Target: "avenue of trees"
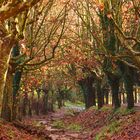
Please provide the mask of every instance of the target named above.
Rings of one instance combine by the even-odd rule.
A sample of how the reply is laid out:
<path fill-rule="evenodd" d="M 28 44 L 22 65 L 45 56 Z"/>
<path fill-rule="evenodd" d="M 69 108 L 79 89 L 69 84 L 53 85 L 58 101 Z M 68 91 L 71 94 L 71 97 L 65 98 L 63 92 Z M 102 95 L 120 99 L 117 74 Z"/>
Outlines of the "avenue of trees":
<path fill-rule="evenodd" d="M 49 111 L 53 111 L 56 103 L 60 109 L 63 105 L 65 100 L 70 100 L 75 102 L 79 100 L 85 103 L 85 107 L 87 108 L 98 105 L 99 110 L 104 104 L 108 104 L 111 102 L 115 109 L 119 108 L 122 103 L 126 103 L 129 109 L 133 108 L 135 102 L 138 103 L 138 97 L 137 88 L 140 83 L 140 13 L 140 4 L 139 0 L 28 0 L 1 0 L 0 3 L 0 103 L 1 117 L 7 121 L 11 121 L 22 118 L 22 116 L 30 115 L 31 116 L 35 113 L 36 115 L 45 114 Z"/>

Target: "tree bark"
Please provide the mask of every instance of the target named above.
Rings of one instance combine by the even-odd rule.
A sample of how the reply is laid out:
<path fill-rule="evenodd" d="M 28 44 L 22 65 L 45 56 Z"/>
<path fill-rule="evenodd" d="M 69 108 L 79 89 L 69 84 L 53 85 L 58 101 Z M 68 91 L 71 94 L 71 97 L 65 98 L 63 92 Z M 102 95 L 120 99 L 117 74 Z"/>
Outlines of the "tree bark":
<path fill-rule="evenodd" d="M 126 102 L 125 98 L 125 94 L 126 93 L 122 92 L 122 96 L 123 104 L 127 103 Z"/>
<path fill-rule="evenodd" d="M 21 71 L 16 71 L 13 79 L 13 103 L 12 108 L 13 112 L 12 116 L 12 120 L 16 120 L 17 118 L 18 109 L 19 103 L 19 95 L 18 91 L 20 87 L 20 84 L 22 73 Z"/>
<path fill-rule="evenodd" d="M 37 91 L 37 96 L 36 109 L 36 115 L 39 115 L 40 113 L 39 106 L 40 108 L 40 89 L 35 90 Z"/>
<path fill-rule="evenodd" d="M 96 100 L 95 102 L 96 97 L 95 92 L 95 88 L 93 86 L 93 81 L 94 81 L 92 77 L 87 77 L 86 85 L 87 87 L 87 106 L 88 108 L 92 106 L 96 106 Z"/>
<path fill-rule="evenodd" d="M 43 105 L 43 114 L 46 115 L 48 111 L 48 91 L 46 91 L 44 92 Z"/>
<path fill-rule="evenodd" d="M 98 109 L 102 108 L 103 104 L 103 95 L 101 87 L 101 80 L 99 79 L 98 78 L 96 84 L 97 82 L 97 95 L 98 105 Z"/>
<path fill-rule="evenodd" d="M 28 103 L 29 108 L 28 106 L 29 109 L 28 114 L 31 118 L 32 114 L 32 110 L 31 105 L 31 100 L 29 98 Z"/>
<path fill-rule="evenodd" d="M 127 107 L 130 109 L 134 107 L 134 101 L 133 88 L 134 82 L 133 84 L 133 79 L 131 74 L 130 72 L 127 76 L 127 73 L 124 77 L 125 89 L 126 89 L 127 97 Z"/>
<path fill-rule="evenodd" d="M 119 80 L 118 76 L 112 75 L 113 74 L 108 74 L 109 83 L 111 87 L 112 93 L 112 98 L 113 104 L 115 109 L 119 108 L 121 105 L 120 106 L 119 93 Z"/>
<path fill-rule="evenodd" d="M 22 115 L 25 116 L 27 115 L 27 111 L 28 99 L 28 95 L 26 91 L 24 93 L 24 97 L 22 107 Z"/>
<path fill-rule="evenodd" d="M 96 101 L 95 98 L 96 100 L 95 89 L 93 86 L 93 77 L 88 77 L 84 79 L 79 81 L 80 82 L 78 82 L 81 87 L 82 90 L 84 95 L 85 103 L 85 108 L 87 109 L 92 106 L 95 106 L 96 105 Z"/>
<path fill-rule="evenodd" d="M 11 71 L 9 67 L 9 69 L 7 75 L 6 82 L 4 90 L 3 98 L 2 105 L 1 117 L 7 121 L 12 121 L 12 106 L 13 98 L 12 94 L 11 94 L 13 89 L 12 88 L 13 80 L 13 76 Z"/>
<path fill-rule="evenodd" d="M 105 102 L 105 104 L 109 104 L 109 90 L 108 89 L 104 89 Z"/>
<path fill-rule="evenodd" d="M 120 68 L 123 78 L 126 92 L 127 96 L 127 102 L 128 106 L 126 106 L 130 109 L 134 107 L 134 97 L 133 92 L 134 80 L 134 76 L 133 78 L 134 74 L 134 69 L 130 67 L 123 63 L 120 63 Z"/>
<path fill-rule="evenodd" d="M 63 103 L 63 96 L 62 98 L 63 94 L 62 96 L 63 92 L 61 89 L 58 89 L 57 102 L 58 100 L 58 108 L 60 109 L 63 105 L 62 101 Z"/>
<path fill-rule="evenodd" d="M 4 10 L 0 12 L 0 21 L 4 22 L 3 21 L 8 19 L 9 19 L 9 18 L 17 15 L 22 12 L 27 10 L 37 4 L 40 0 L 30 0 L 32 1 L 24 2 L 20 2 L 4 5 L 6 6 Z M 10 6 L 13 5 L 15 6 Z"/>
<path fill-rule="evenodd" d="M 10 39 L 11 38 L 5 38 L 2 40 L 0 40 L 1 41 L 0 44 L 0 105 L 1 107 L 3 92 L 4 94 L 4 89 L 6 81 L 7 74 L 9 65 L 9 61 L 10 61 L 11 54 L 13 43 Z"/>
<path fill-rule="evenodd" d="M 134 100 L 136 104 L 138 100 L 137 97 L 137 91 L 136 86 L 134 90 L 135 99 Z"/>
<path fill-rule="evenodd" d="M 18 108 L 19 104 L 18 106 L 19 99 L 19 95 L 18 91 L 20 87 L 20 83 L 22 74 L 22 71 L 18 70 L 16 70 L 14 75 L 13 78 L 13 94 L 12 92 L 13 96 L 13 104 L 12 108 L 13 112 L 12 120 L 16 120 L 17 118 Z M 16 42 L 16 44 L 13 49 L 12 54 L 13 57 L 19 56 L 20 54 L 20 50 L 18 42 Z M 20 63 L 19 61 L 18 63 Z"/>

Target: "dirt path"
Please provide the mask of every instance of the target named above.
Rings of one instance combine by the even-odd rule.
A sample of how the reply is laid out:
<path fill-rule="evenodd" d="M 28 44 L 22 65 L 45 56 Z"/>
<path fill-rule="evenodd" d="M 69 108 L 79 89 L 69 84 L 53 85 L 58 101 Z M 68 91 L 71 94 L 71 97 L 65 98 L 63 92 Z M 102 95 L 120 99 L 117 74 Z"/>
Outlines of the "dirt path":
<path fill-rule="evenodd" d="M 85 140 L 88 134 L 87 132 L 77 132 L 68 130 L 63 128 L 63 129 L 53 127 L 52 123 L 59 120 L 63 120 L 63 119 L 67 114 L 68 116 L 67 111 L 69 109 L 64 109 L 64 108 L 60 110 L 58 110 L 55 112 L 54 113 L 50 113 L 46 116 L 34 117 L 30 119 L 29 118 L 24 120 L 24 124 L 29 124 L 29 125 L 34 123 L 35 126 L 43 127 L 43 131 L 45 131 L 49 136 L 52 140 Z M 40 139 L 43 140 L 43 139 L 44 138 Z"/>
<path fill-rule="evenodd" d="M 48 140 L 48 138 L 51 140 L 93 140 L 93 139 L 97 133 L 99 133 L 105 125 L 105 120 L 108 115 L 109 114 L 105 111 L 88 110 L 79 114 L 77 118 L 75 114 L 73 119 L 71 112 L 68 108 L 63 108 L 53 113 L 49 113 L 48 115 L 44 116 L 35 116 L 31 118 L 27 118 L 23 121 L 25 125 L 29 124 L 29 125 L 37 127 L 37 128 L 39 132 L 39 140 Z M 54 122 L 60 121 L 67 121 L 68 123 L 72 123 L 79 122 L 84 125 L 86 129 L 82 129 L 81 131 L 75 131 L 69 130 L 66 128 L 65 127 L 59 128 L 54 127 Z M 140 130 L 139 125 L 139 120 L 138 123 L 130 125 L 132 128 L 136 128 L 139 130 Z M 136 113 L 139 113 L 140 109 L 140 104 L 136 104 L 135 106 L 135 110 L 139 112 Z M 119 137 L 121 134 L 122 133 L 118 134 L 113 137 L 111 137 L 115 140 L 115 138 Z M 123 117 L 119 119 L 123 121 L 125 122 L 125 117 L 121 116 Z M 130 129 L 127 131 L 132 131 L 133 133 L 134 129 L 130 130 Z M 89 128 L 91 129 L 89 131 L 85 131 Z M 34 131 L 34 134 L 38 133 L 36 132 L 38 131 Z M 127 129 L 127 127 L 123 129 Z M 76 110 L 75 113 L 77 113 Z M 39 130 L 41 128 L 43 129 Z M 137 136 L 139 134 L 138 132 Z M 133 117 L 135 116 L 134 114 Z M 128 118 L 130 117 L 129 115 Z M 126 139 L 127 140 L 130 138 Z"/>

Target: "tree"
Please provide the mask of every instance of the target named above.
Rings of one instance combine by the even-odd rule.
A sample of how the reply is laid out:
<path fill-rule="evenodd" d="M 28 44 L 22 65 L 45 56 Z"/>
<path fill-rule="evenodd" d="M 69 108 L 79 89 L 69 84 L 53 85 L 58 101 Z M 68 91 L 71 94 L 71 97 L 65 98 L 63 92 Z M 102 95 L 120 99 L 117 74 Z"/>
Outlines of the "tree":
<path fill-rule="evenodd" d="M 8 70 L 9 64 L 9 61 L 12 69 L 12 72 L 10 76 L 13 77 L 12 74 L 12 73 L 16 73 L 15 76 L 15 81 L 13 81 L 17 83 L 13 83 L 14 85 L 16 84 L 16 87 L 14 87 L 14 97 L 13 99 L 12 94 L 8 93 L 9 95 L 11 95 L 7 101 L 13 101 L 13 111 L 10 112 L 13 112 L 14 110 L 14 116 L 11 118 L 15 119 L 16 118 L 15 113 L 16 115 L 15 111 L 17 106 L 15 99 L 16 101 L 16 96 L 19 88 L 19 84 L 21 77 L 21 73 L 26 66 L 25 65 L 31 61 L 31 60 L 36 59 L 40 60 L 39 64 L 31 64 L 29 65 L 34 66 L 42 64 L 51 59 L 54 57 L 55 50 L 58 46 L 60 39 L 62 36 L 64 29 L 64 25 L 62 21 L 63 19 L 65 20 L 66 10 L 64 9 L 67 9 L 63 7 L 63 8 L 57 16 L 56 14 L 56 18 L 55 21 L 50 21 L 53 23 L 51 28 L 49 34 L 42 36 L 47 39 L 44 39 L 45 42 L 46 40 L 45 44 L 40 47 L 41 46 L 39 46 L 34 49 L 33 50 L 33 45 L 34 47 L 35 43 L 32 43 L 27 45 L 32 45 L 26 54 L 25 51 L 23 54 L 14 56 L 11 57 L 11 52 L 7 53 L 9 58 L 6 60 L 6 57 L 5 59 L 7 62 L 8 61 L 7 65 L 5 65 L 5 71 Z M 13 22 L 12 21 L 13 27 L 11 24 L 11 19 L 9 19 L 5 25 L 7 28 L 7 24 L 9 25 L 7 29 L 10 32 L 12 26 L 15 32 L 12 34 L 16 35 L 12 40 L 14 41 L 13 46 L 11 43 L 11 48 L 9 47 L 11 51 L 15 49 L 18 44 L 19 46 L 18 51 L 20 51 L 20 42 L 19 40 L 24 38 L 24 40 L 26 39 L 26 35 L 25 31 L 26 31 L 30 28 L 28 27 L 34 26 L 34 23 L 35 21 L 39 26 L 36 27 L 36 30 L 33 30 L 33 34 L 35 35 L 33 39 L 36 38 L 36 40 L 38 36 L 46 26 L 46 19 L 45 19 L 51 7 L 52 7 L 53 1 L 48 1 L 50 2 L 46 3 L 47 5 L 45 8 L 41 5 L 42 3 L 39 4 L 39 6 L 35 6 L 36 10 L 34 8 L 30 9 L 30 12 L 27 8 L 31 7 L 38 2 L 36 0 L 36 3 L 32 1 L 33 2 L 22 3 L 25 7 L 20 6 L 22 9 L 23 10 L 19 11 L 23 13 L 18 14 L 16 17 L 12 18 Z M 51 57 L 47 58 L 46 57 L 47 54 L 44 54 L 44 52 L 47 47 L 53 39 L 55 33 L 58 32 L 59 28 L 62 24 L 62 30 L 60 30 L 60 36 L 57 41 L 56 40 L 55 46 L 51 46 L 50 49 L 52 48 L 52 50 L 49 50 L 49 53 L 52 53 L 52 56 L 48 55 Z M 32 15 L 32 10 L 34 11 L 34 15 L 38 18 L 40 15 L 41 23 L 37 19 L 34 21 L 30 15 Z M 1 51 L 2 55 L 0 56 L 6 56 L 6 54 L 5 53 Z M 6 14 L 5 12 L 5 17 L 10 17 Z M 39 55 L 43 52 L 44 55 L 42 56 Z M 40 54 L 38 54 L 39 49 L 41 50 Z M 5 85 L 5 81 L 3 81 L 3 86 Z M 23 8 L 25 10 L 27 10 L 24 13 Z M 35 41 L 33 40 L 27 40 L 30 41 Z M 39 43 L 40 39 L 39 41 L 36 43 Z M 63 16 L 64 11 L 65 13 Z M 39 14 L 43 13 L 42 14 L 42 15 Z M 40 35 L 39 38 L 41 38 Z M 45 37 L 49 36 L 48 37 L 48 38 Z M 8 94 L 7 93 L 3 93 L 6 94 Z M 9 103 L 7 102 L 6 102 L 7 104 Z M 11 116 L 10 113 L 9 116 Z M 45 20 L 45 25 L 44 23 Z M 31 53 L 33 52 L 34 54 Z M 43 58 L 44 60 L 41 59 Z M 13 87 L 8 87 L 11 88 Z M 61 21 L 61 25 L 60 23 Z M 15 44 L 15 48 L 14 46 Z M 11 62 L 10 60 L 11 58 Z"/>
<path fill-rule="evenodd" d="M 17 23 L 15 23 L 14 19 L 18 14 L 23 14 L 21 13 L 27 10 L 27 11 L 32 7 L 40 1 L 38 0 L 33 0 L 29 2 L 25 2 L 23 1 L 19 2 L 15 0 L 13 1 L 6 1 L 4 0 L 0 2 L 1 9 L 0 16 L 0 29 L 1 33 L 0 38 L 1 36 L 0 53 L 0 63 L 1 61 L 0 68 L 0 76 L 1 74 L 0 81 L 0 96 L 2 97 L 4 90 L 6 79 L 8 69 L 9 65 L 10 58 L 12 49 L 15 43 L 17 38 L 18 38 L 18 32 L 16 28 L 16 24 L 18 24 L 19 24 L 19 20 Z M 7 28 L 6 26 L 8 26 L 8 30 Z M 4 21 L 7 20 L 7 22 Z M 15 17 L 13 17 L 14 15 Z"/>

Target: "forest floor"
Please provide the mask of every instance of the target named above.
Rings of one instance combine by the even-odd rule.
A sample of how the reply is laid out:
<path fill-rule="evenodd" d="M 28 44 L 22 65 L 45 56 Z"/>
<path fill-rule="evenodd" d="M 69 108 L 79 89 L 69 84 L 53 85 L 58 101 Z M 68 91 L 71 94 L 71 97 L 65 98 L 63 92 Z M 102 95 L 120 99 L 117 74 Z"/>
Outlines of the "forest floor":
<path fill-rule="evenodd" d="M 56 111 L 45 116 L 35 116 L 31 118 L 26 118 L 21 122 L 16 122 L 13 124 L 8 123 L 1 121 L 0 122 L 0 140 L 140 140 L 140 106 L 138 105 L 132 110 L 128 110 L 124 107 L 114 112 L 111 107 L 106 106 L 99 110 L 95 107 L 91 107 L 91 108 L 85 111 L 82 111 L 77 108 L 71 108 L 73 109 L 67 108 L 63 108 Z"/>
<path fill-rule="evenodd" d="M 0 140 L 38 140 L 38 137 L 31 135 L 27 132 L 26 131 L 22 131 L 17 128 L 11 123 L 6 122 L 1 119 L 0 122 Z"/>

